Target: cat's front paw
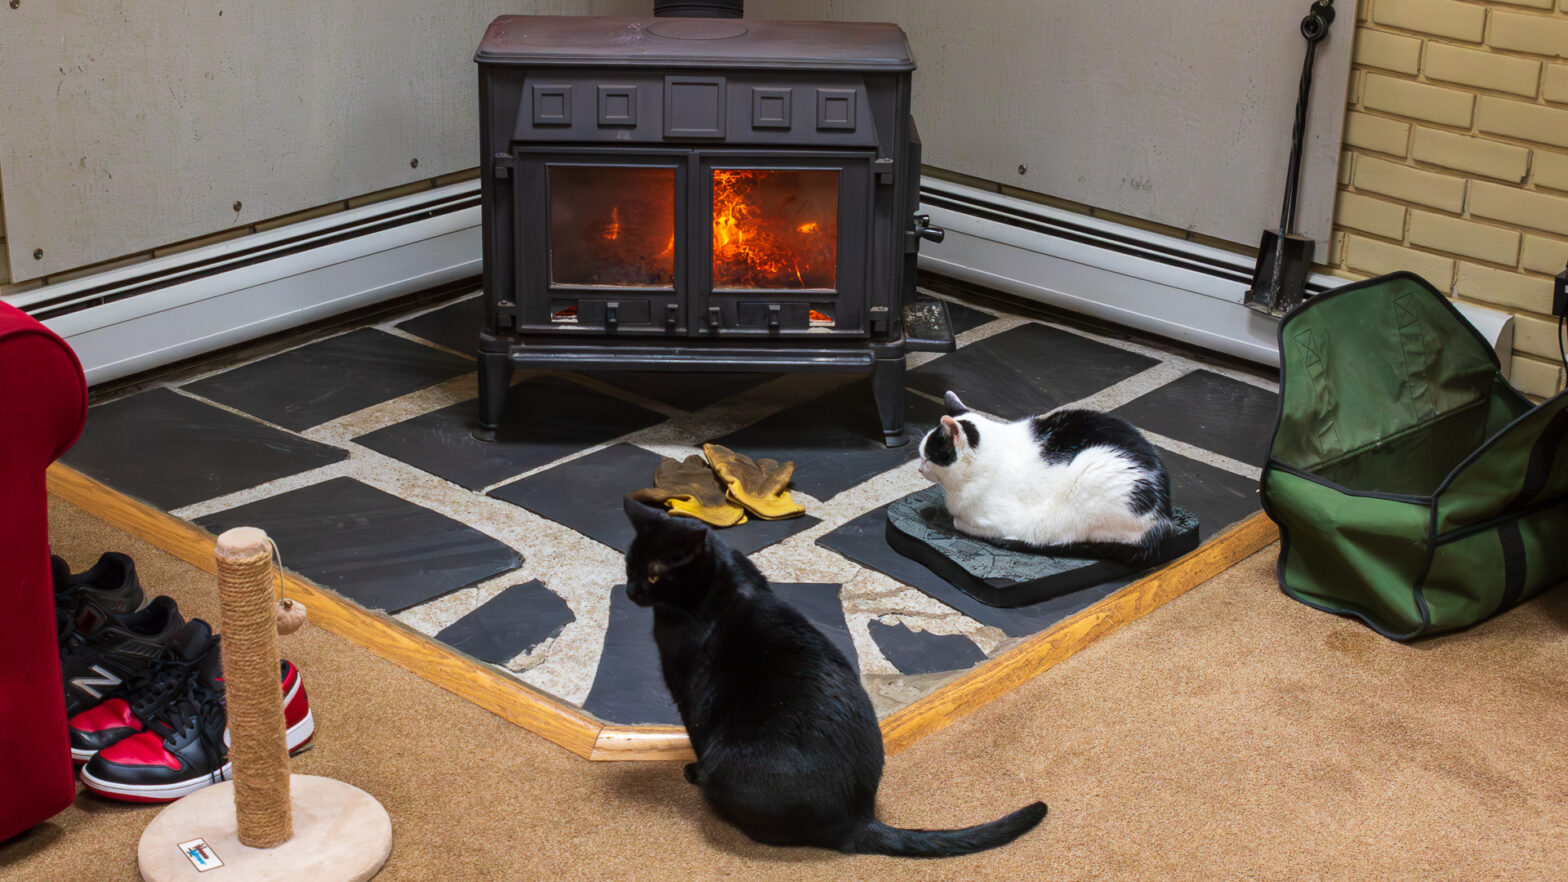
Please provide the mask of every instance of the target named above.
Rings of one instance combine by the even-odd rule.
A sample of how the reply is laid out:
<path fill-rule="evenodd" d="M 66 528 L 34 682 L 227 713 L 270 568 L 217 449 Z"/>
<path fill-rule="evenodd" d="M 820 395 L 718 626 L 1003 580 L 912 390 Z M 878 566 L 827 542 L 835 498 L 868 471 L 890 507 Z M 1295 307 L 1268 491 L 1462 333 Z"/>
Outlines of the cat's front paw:
<path fill-rule="evenodd" d="M 693 785 L 699 784 L 699 777 L 700 771 L 696 763 L 687 763 L 682 770 L 686 781 Z"/>
<path fill-rule="evenodd" d="M 954 517 L 954 527 L 962 533 L 973 536 L 981 536 L 981 528 L 977 525 L 963 518 Z"/>

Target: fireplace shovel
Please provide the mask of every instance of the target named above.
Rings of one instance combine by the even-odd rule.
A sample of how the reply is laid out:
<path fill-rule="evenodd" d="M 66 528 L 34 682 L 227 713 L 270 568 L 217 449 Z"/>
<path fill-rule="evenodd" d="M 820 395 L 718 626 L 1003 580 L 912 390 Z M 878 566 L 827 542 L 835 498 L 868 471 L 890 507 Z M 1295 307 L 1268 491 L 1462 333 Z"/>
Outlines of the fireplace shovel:
<path fill-rule="evenodd" d="M 1300 30 L 1307 43 L 1298 96 L 1286 185 L 1279 228 L 1264 230 L 1251 286 L 1244 297 L 1244 305 L 1260 313 L 1281 316 L 1302 302 L 1314 252 L 1314 242 L 1311 237 L 1292 232 L 1296 218 L 1300 170 L 1316 46 L 1325 37 L 1334 18 L 1333 0 L 1313 0 L 1308 13 L 1301 21 Z"/>

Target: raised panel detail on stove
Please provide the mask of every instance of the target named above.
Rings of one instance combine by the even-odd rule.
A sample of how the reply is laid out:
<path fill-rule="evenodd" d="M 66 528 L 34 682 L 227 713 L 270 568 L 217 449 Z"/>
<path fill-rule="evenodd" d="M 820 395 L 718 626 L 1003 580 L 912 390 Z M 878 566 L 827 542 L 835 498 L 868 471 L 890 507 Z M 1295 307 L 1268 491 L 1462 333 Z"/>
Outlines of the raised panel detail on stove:
<path fill-rule="evenodd" d="M 637 123 L 637 101 L 638 85 L 599 85 L 597 89 L 598 105 L 598 126 L 603 127 L 635 127 Z"/>
<path fill-rule="evenodd" d="M 531 87 L 533 125 L 539 126 L 570 126 L 572 121 L 572 86 L 565 84 L 536 84 Z"/>
<path fill-rule="evenodd" d="M 816 90 L 817 96 L 817 114 L 816 125 L 819 130 L 852 130 L 856 128 L 856 89 L 844 89 L 820 88 Z"/>
<path fill-rule="evenodd" d="M 724 77 L 694 77 L 666 76 L 664 91 L 664 133 L 667 138 L 706 138 L 723 139 L 726 134 L 725 122 L 726 82 Z"/>
<path fill-rule="evenodd" d="M 752 87 L 752 128 L 788 130 L 791 126 L 792 102 L 792 88 L 759 87 Z"/>

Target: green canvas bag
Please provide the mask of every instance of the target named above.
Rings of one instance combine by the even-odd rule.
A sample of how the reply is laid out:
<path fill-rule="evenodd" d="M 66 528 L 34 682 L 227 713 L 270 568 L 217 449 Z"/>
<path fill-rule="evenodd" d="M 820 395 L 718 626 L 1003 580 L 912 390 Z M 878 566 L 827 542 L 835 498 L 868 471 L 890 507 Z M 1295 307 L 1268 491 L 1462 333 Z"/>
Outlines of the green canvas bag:
<path fill-rule="evenodd" d="M 1263 507 L 1282 531 L 1278 578 L 1285 594 L 1318 609 L 1358 618 L 1396 641 L 1462 628 L 1497 614 L 1568 578 L 1568 391 L 1535 407 L 1505 381 L 1493 349 L 1431 284 L 1411 273 L 1396 273 L 1345 286 L 1307 301 L 1281 320 L 1278 336 L 1281 359 L 1279 413 L 1260 487 Z"/>

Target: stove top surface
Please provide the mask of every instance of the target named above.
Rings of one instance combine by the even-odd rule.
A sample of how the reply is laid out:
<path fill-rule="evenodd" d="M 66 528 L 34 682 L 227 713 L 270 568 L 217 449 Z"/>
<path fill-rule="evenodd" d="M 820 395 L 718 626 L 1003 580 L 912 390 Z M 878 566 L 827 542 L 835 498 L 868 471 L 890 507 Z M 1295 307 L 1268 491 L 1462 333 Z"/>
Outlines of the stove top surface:
<path fill-rule="evenodd" d="M 909 71 L 916 67 L 906 38 L 900 27 L 891 23 L 788 20 L 511 15 L 495 18 L 484 37 L 474 59 L 482 64 L 581 65 L 647 67 L 672 65 L 686 67 L 842 70 Z"/>

